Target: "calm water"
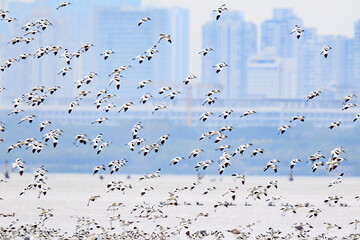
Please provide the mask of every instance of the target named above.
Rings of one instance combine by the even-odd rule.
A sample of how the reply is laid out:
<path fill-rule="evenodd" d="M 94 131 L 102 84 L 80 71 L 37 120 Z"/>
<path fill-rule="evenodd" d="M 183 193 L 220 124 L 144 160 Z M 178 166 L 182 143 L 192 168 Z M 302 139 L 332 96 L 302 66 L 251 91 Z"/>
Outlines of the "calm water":
<path fill-rule="evenodd" d="M 190 231 L 205 230 L 219 230 L 223 231 L 256 222 L 252 229 L 254 235 L 265 232 L 269 227 L 280 230 L 284 233 L 295 232 L 293 224 L 299 222 L 309 222 L 315 228 L 309 233 L 313 236 L 327 231 L 324 222 L 335 223 L 343 228 L 339 230 L 331 229 L 328 234 L 332 236 L 342 236 L 357 232 L 349 222 L 360 218 L 360 201 L 355 201 L 355 196 L 360 194 L 360 178 L 343 178 L 341 183 L 329 188 L 328 183 L 334 180 L 336 176 L 330 178 L 310 177 L 296 177 L 292 183 L 286 177 L 247 177 L 245 185 L 242 185 L 240 181 L 234 182 L 232 177 L 205 176 L 201 181 L 192 191 L 188 190 L 177 192 L 179 206 L 164 206 L 161 211 L 169 217 L 163 219 L 151 220 L 136 217 L 140 212 L 131 213 L 132 208 L 138 204 L 158 205 L 160 201 L 166 201 L 169 192 L 178 187 L 190 187 L 193 182 L 197 181 L 197 176 L 163 176 L 159 178 L 139 181 L 139 176 L 133 176 L 129 179 L 123 175 L 110 176 L 105 175 L 103 180 L 97 175 L 48 174 L 46 182 L 51 189 L 47 195 L 38 199 L 38 190 L 27 191 L 24 195 L 19 196 L 20 192 L 32 181 L 33 176 L 29 174 L 21 177 L 13 174 L 7 183 L 0 183 L 0 195 L 3 199 L 0 203 L 0 213 L 16 213 L 15 218 L 0 218 L 0 226 L 6 226 L 16 218 L 20 220 L 17 224 L 31 223 L 39 219 L 37 207 L 52 208 L 54 216 L 45 222 L 45 227 L 55 227 L 70 232 L 75 231 L 75 221 L 74 216 L 81 216 L 93 218 L 104 227 L 109 227 L 108 217 L 113 215 L 106 210 L 111 203 L 121 202 L 125 205 L 113 214 L 121 214 L 121 219 L 135 221 L 134 225 L 151 233 L 157 224 L 174 228 L 181 221 L 176 217 L 181 217 L 194 219 L 200 212 L 209 213 L 209 218 L 201 217 L 190 225 Z M 278 189 L 271 187 L 268 191 L 268 197 L 262 196 L 261 200 L 247 199 L 248 189 L 258 185 L 266 186 L 269 180 L 279 180 Z M 112 180 L 119 180 L 132 185 L 132 189 L 127 189 L 124 194 L 117 190 L 107 193 L 106 184 Z M 288 212 L 282 217 L 281 204 L 294 204 L 307 202 L 314 206 L 297 209 L 297 213 Z M 325 205 L 324 200 L 333 195 L 343 196 L 340 202 L 331 206 Z M 222 196 L 229 186 L 238 186 L 235 202 L 231 200 L 230 194 Z M 307 218 L 308 210 L 313 207 L 323 210 L 317 218 Z M 214 203 L 227 200 L 236 206 L 220 207 L 214 212 Z M 266 199 L 277 196 L 282 198 L 275 202 L 275 206 L 268 206 Z M 155 189 L 141 197 L 140 193 L 142 188 L 151 186 Z M 99 199 L 87 206 L 88 198 L 92 195 L 100 195 Z M 206 188 L 215 185 L 216 190 L 202 196 Z M 341 207 L 340 203 L 347 204 L 348 207 Z M 230 233 L 226 233 L 227 238 L 232 238 Z M 118 223 L 114 222 L 112 226 L 117 227 Z M 246 201 L 251 206 L 244 206 Z M 204 205 L 199 206 L 196 201 Z"/>

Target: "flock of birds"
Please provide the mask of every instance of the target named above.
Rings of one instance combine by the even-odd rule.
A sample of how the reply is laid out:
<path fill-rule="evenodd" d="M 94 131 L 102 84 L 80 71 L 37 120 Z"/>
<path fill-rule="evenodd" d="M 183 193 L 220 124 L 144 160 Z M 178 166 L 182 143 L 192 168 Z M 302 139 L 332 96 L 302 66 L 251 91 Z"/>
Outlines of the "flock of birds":
<path fill-rule="evenodd" d="M 102 226 L 93 219 L 82 217 L 76 217 L 76 230 L 73 234 L 63 233 L 58 229 L 44 227 L 44 222 L 48 219 L 54 217 L 52 210 L 39 207 L 39 221 L 32 224 L 18 225 L 19 219 L 15 219 L 9 226 L 0 226 L 0 233 L 1 239 L 12 239 L 18 237 L 29 239 L 173 239 L 181 235 L 191 239 L 201 239 L 210 236 L 215 239 L 225 239 L 225 232 L 205 230 L 193 231 L 188 227 L 200 218 L 208 218 L 212 213 L 199 212 L 194 219 L 179 218 L 179 225 L 174 229 L 159 225 L 150 234 L 135 226 L 138 221 L 129 221 L 121 218 L 119 211 L 125 205 L 120 202 L 115 202 L 108 207 L 108 211 L 112 213 L 109 219 L 109 227 Z M 72 54 L 68 49 L 53 45 L 39 48 L 34 54 L 25 53 L 16 58 L 9 59 L 0 67 L 0 71 L 7 71 L 14 63 L 25 61 L 29 56 L 39 59 L 51 53 L 55 56 L 61 51 L 60 57 L 65 60 L 65 67 L 61 68 L 58 74 L 64 76 L 72 70 L 71 63 L 95 46 L 88 43 L 81 46 Z M 230 152 L 231 146 L 226 144 L 219 146 L 215 151 L 223 152 L 217 160 L 202 160 L 194 164 L 195 172 L 204 171 L 211 165 L 218 164 L 219 176 L 229 169 L 232 159 L 236 156 L 241 156 L 250 151 L 250 157 L 255 158 L 259 155 L 264 153 L 264 149 L 258 147 L 251 150 L 253 143 L 245 143 Z M 227 230 L 238 239 L 289 239 L 293 238 L 308 239 L 312 224 L 299 222 L 293 225 L 295 232 L 284 235 L 280 230 L 271 228 L 256 236 L 252 235 L 252 227 L 257 223 L 251 223 L 246 226 Z M 168 198 L 156 205 L 137 205 L 132 208 L 131 214 L 140 213 L 137 217 L 155 221 L 169 217 L 165 213 L 165 206 L 180 206 L 179 192 L 192 190 L 199 185 L 201 181 L 196 181 L 189 186 L 177 188 L 170 192 Z M 61 88 L 61 86 L 35 86 L 32 90 L 13 100 L 13 109 L 8 115 L 17 115 L 25 111 L 18 107 L 25 104 L 37 107 Z M 132 137 L 127 144 L 131 151 L 137 151 L 141 155 L 146 156 L 152 152 L 156 153 L 171 139 L 171 133 L 160 136 L 157 142 L 145 144 L 146 139 L 140 137 L 143 126 L 143 122 L 137 122 L 131 130 Z M 9 145 L 8 152 L 18 148 L 30 149 L 34 153 L 40 153 L 44 147 L 56 147 L 63 133 L 62 129 L 53 129 L 44 134 L 43 141 L 39 141 L 35 138 L 28 138 Z M 109 101 L 117 95 L 109 93 L 108 89 L 101 89 L 96 94 L 95 104 L 96 109 L 102 109 L 104 116 L 94 120 L 91 124 L 100 124 L 108 120 L 106 113 L 116 110 L 122 114 L 128 111 L 135 103 L 131 102 L 125 103 L 119 108 Z M 346 159 L 343 157 L 344 149 L 341 145 L 330 152 L 330 158 L 326 161 L 320 161 L 326 157 L 319 151 L 310 156 L 307 162 L 311 163 L 312 171 L 316 172 L 318 168 L 325 168 L 330 172 L 338 167 Z M 26 23 L 22 28 L 25 32 L 23 36 L 12 39 L 7 43 L 13 45 L 23 42 L 27 44 L 35 40 L 36 35 L 54 25 L 47 19 L 41 19 L 34 22 Z M 45 166 L 41 166 L 35 171 L 33 181 L 20 192 L 21 197 L 30 190 L 38 192 L 38 198 L 45 197 L 51 189 L 45 182 L 47 170 Z M 248 189 L 248 198 L 256 200 L 266 199 L 270 207 L 282 198 L 276 196 L 268 197 L 269 188 L 278 188 L 278 180 L 268 181 L 265 186 L 255 186 Z M 83 133 L 79 133 L 74 138 L 74 146 L 91 144 L 98 155 L 113 143 L 100 133 L 94 139 Z M 221 197 L 230 196 L 230 200 L 217 202 L 213 207 L 215 213 L 218 208 L 233 206 L 239 186 L 245 184 L 245 176 L 240 173 L 232 173 L 235 186 L 229 186 Z M 77 97 L 69 104 L 68 114 L 72 113 L 91 92 L 80 89 L 92 82 L 98 73 L 90 72 L 83 78 L 74 83 L 79 92 Z M 296 213 L 300 208 L 307 208 L 307 218 L 315 218 L 325 210 L 307 204 L 284 204 L 280 210 L 283 217 L 288 212 Z M 109 170 L 110 175 L 116 173 L 126 166 L 127 160 L 125 158 L 118 160 L 113 160 L 98 166 L 94 166 L 93 175 Z M 227 138 L 226 131 L 232 131 L 233 126 L 225 126 L 220 129 L 206 132 L 201 135 L 199 140 L 215 138 L 213 142 L 218 143 Z M 109 85 L 115 84 L 116 90 L 120 90 L 122 74 L 132 65 L 125 65 L 114 69 L 109 75 Z M 187 158 L 199 159 L 205 150 L 196 148 L 189 152 L 189 156 L 177 156 L 169 160 L 169 166 L 179 165 Z M 133 189 L 131 184 L 126 184 L 122 181 L 111 181 L 106 186 L 107 192 L 120 191 L 125 194 Z M 142 54 L 131 59 L 141 64 L 145 61 L 149 61 L 159 52 L 156 44 Z M 172 100 L 182 93 L 169 86 L 164 86 L 156 93 Z M 220 89 L 210 89 L 202 105 L 211 105 L 216 103 Z M 11 172 L 17 170 L 22 177 L 26 167 L 27 162 L 17 157 L 12 164 Z M 327 236 L 330 229 L 342 229 L 339 225 L 331 223 L 324 223 L 327 231 L 313 239 L 333 239 Z M 264 166 L 263 171 L 278 171 L 279 159 L 272 159 Z M 346 110 L 357 105 L 350 102 L 357 95 L 351 94 L 345 97 L 342 110 Z M 0 19 L 10 23 L 18 19 L 9 16 L 9 11 L 0 8 Z M 153 173 L 149 173 L 139 178 L 139 181 L 146 181 L 160 177 L 160 168 Z M 336 205 L 341 200 L 342 196 L 330 196 L 323 202 L 328 205 Z M 155 190 L 153 186 L 148 185 L 139 191 L 139 198 L 145 198 L 148 193 Z M 217 22 L 228 8 L 224 4 L 214 10 Z M 108 48 L 99 55 L 107 62 L 115 52 Z M 145 104 L 153 98 L 152 94 L 146 93 L 139 98 L 139 104 Z M 25 115 L 18 123 L 31 122 L 38 120 L 36 115 Z M 160 34 L 157 44 L 167 41 L 170 45 L 173 39 L 167 34 Z M 212 66 L 218 74 L 228 66 L 224 61 Z M 40 122 L 39 131 L 43 132 L 53 124 L 50 120 Z M 90 208 L 101 196 L 93 195 L 88 198 L 86 206 Z M 208 111 L 201 114 L 199 121 L 205 122 L 215 114 Z M 226 119 L 235 111 L 226 108 L 218 117 Z M 304 30 L 295 24 L 295 28 L 290 34 L 295 33 L 299 40 Z M 322 91 L 312 91 L 307 97 L 307 101 L 319 97 Z M 185 86 L 191 83 L 198 76 L 191 74 L 182 82 Z M 278 135 L 286 133 L 292 126 L 284 125 L 278 128 Z M 297 166 L 302 160 L 295 158 L 289 162 L 289 170 Z M 138 21 L 139 32 L 151 18 L 147 17 Z M 137 89 L 144 89 L 153 80 L 144 80 L 139 83 Z M 289 122 L 305 122 L 305 116 L 296 115 Z M 151 114 L 168 109 L 166 104 L 156 106 Z M 341 173 L 328 187 L 340 184 L 344 173 Z M 197 52 L 204 57 L 214 50 L 210 47 Z M 331 47 L 327 46 L 322 49 L 320 54 L 327 58 Z M 249 117 L 257 113 L 255 110 L 247 110 L 240 117 Z M 204 189 L 203 196 L 217 189 L 213 185 Z M 353 233 L 342 239 L 360 239 L 360 234 Z M 329 130 L 341 125 L 341 121 L 335 121 L 329 125 Z M 70 1 L 59 4 L 56 10 L 71 5 Z M 0 217 L 16 217 L 15 213 L 8 214 L 0 212 Z M 5 122 L 0 122 L 0 131 L 6 131 Z M 349 223 L 357 228 L 360 220 L 357 219 Z M 121 233 L 114 227 L 114 222 L 123 227 Z M 354 117 L 354 123 L 360 117 L 360 113 Z M 0 184 L 6 184 L 7 180 L 1 179 Z M 0 92 L 7 89 L 1 87 Z M 360 196 L 354 198 L 359 201 Z"/>

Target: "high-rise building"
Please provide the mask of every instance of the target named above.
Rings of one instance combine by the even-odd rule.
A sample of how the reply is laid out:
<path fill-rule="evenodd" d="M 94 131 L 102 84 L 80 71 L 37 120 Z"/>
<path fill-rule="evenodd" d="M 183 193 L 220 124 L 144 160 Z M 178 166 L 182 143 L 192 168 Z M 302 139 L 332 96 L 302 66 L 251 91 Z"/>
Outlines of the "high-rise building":
<path fill-rule="evenodd" d="M 354 87 L 358 89 L 360 88 L 360 45 L 360 20 L 356 22 L 354 26 L 354 33 L 353 52 L 353 71 Z"/>
<path fill-rule="evenodd" d="M 275 49 L 270 47 L 265 49 L 259 54 L 248 59 L 247 71 L 248 75 L 247 92 L 247 96 L 251 98 L 268 98 L 277 99 L 286 98 L 288 99 L 296 97 L 297 82 L 296 69 L 296 62 L 294 58 L 281 58 L 276 56 Z"/>
<path fill-rule="evenodd" d="M 233 11 L 222 15 L 218 21 L 215 20 L 205 23 L 202 29 L 202 34 L 203 48 L 212 48 L 215 50 L 202 58 L 202 83 L 211 86 L 221 89 L 223 98 L 233 99 L 245 97 L 246 81 L 247 76 L 246 69 L 246 62 L 249 56 L 257 53 L 257 30 L 256 25 L 250 22 L 245 22 L 244 17 L 242 12 Z M 221 62 L 224 62 L 229 65 L 216 74 L 213 66 Z"/>

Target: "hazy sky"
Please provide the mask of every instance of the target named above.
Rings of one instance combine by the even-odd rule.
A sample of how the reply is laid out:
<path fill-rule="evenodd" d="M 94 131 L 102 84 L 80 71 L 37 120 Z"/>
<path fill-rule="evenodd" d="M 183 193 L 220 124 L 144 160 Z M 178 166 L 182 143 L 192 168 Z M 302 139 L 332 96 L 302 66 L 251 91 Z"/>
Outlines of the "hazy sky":
<path fill-rule="evenodd" d="M 354 30 L 354 22 L 360 19 L 360 0 L 143 0 L 144 6 L 165 7 L 172 7 L 176 6 L 190 9 L 190 18 L 191 23 L 190 32 L 191 37 L 190 44 L 190 72 L 200 74 L 200 66 L 201 62 L 196 52 L 201 49 L 201 26 L 212 17 L 212 10 L 220 6 L 221 4 L 226 3 L 229 10 L 239 10 L 244 11 L 245 19 L 256 23 L 259 28 L 261 21 L 272 18 L 272 8 L 293 8 L 296 15 L 303 19 L 304 28 L 309 27 L 316 27 L 319 34 L 345 35 L 353 38 Z"/>

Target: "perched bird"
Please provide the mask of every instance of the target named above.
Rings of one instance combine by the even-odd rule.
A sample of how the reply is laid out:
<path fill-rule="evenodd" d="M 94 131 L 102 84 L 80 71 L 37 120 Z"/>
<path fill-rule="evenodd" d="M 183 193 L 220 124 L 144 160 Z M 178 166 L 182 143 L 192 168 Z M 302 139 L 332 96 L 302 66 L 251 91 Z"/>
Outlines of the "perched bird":
<path fill-rule="evenodd" d="M 140 21 L 138 23 L 138 27 L 145 22 L 151 20 L 150 17 L 148 17 L 140 19 Z"/>

